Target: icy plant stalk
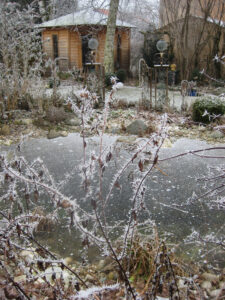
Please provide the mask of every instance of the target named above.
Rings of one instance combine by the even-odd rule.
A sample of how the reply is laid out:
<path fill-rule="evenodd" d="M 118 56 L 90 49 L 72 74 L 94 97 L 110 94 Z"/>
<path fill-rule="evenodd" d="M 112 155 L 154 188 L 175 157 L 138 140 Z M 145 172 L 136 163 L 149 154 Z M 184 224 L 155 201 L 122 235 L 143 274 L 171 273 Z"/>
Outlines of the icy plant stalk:
<path fill-rule="evenodd" d="M 68 104 L 76 115 L 77 115 L 81 122 L 81 134 L 83 141 L 83 164 L 81 168 L 84 177 L 83 182 L 85 189 L 87 189 L 88 185 L 88 173 L 91 169 L 91 165 L 88 165 L 87 160 L 86 150 L 87 144 L 86 137 L 85 137 L 89 129 L 94 129 L 94 127 L 97 128 L 97 122 L 94 122 L 91 128 L 90 124 L 94 114 L 94 106 L 98 101 L 97 95 L 95 94 L 91 94 L 87 89 L 83 89 L 75 94 L 74 92 L 71 96 L 67 101 Z"/>

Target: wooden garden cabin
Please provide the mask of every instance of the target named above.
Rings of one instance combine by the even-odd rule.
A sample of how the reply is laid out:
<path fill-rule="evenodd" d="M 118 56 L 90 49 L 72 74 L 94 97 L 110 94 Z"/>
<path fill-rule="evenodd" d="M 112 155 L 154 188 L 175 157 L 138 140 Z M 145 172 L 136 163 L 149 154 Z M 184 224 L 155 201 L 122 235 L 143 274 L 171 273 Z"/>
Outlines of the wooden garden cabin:
<path fill-rule="evenodd" d="M 59 67 L 61 71 L 66 71 L 75 67 L 78 69 L 82 70 L 85 63 L 89 63 L 90 51 L 91 51 L 88 46 L 88 42 L 90 38 L 95 38 L 98 42 L 98 47 L 95 53 L 95 63 L 103 63 L 104 59 L 104 51 L 106 35 L 108 11 L 104 10 L 100 10 L 86 9 L 57 18 L 43 23 L 38 26 L 42 29 L 42 34 L 43 50 L 49 58 L 55 59 L 58 58 Z M 130 38 L 132 25 L 129 24 L 120 20 L 117 20 L 114 44 L 114 55 L 115 69 L 124 69 L 129 72 L 130 64 Z"/>

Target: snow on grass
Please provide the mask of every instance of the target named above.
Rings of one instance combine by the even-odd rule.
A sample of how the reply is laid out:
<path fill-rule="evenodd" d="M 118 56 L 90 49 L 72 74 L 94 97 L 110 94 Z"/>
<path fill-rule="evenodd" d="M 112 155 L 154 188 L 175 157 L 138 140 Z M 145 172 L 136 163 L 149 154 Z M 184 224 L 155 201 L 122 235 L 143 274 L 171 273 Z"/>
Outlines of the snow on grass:
<path fill-rule="evenodd" d="M 119 289 L 119 284 L 113 284 L 115 285 L 111 285 L 99 287 L 94 287 L 84 290 L 80 291 L 77 296 L 76 294 L 75 300 L 78 300 L 89 299 L 95 295 L 93 294 L 104 292 L 114 291 Z"/>

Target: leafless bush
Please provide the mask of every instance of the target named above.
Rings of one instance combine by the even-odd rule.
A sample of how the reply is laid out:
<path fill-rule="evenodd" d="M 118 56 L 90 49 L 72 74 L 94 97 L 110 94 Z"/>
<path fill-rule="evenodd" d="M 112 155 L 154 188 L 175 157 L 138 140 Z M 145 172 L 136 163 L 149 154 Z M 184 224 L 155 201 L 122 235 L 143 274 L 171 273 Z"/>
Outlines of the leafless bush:
<path fill-rule="evenodd" d="M 50 106 L 47 111 L 46 113 L 46 117 L 48 121 L 55 123 L 58 123 L 64 121 L 66 117 L 66 114 L 63 107 L 60 107 Z"/>
<path fill-rule="evenodd" d="M 99 116 L 92 125 L 100 133 L 100 138 L 99 153 L 94 153 L 88 154 L 86 149 L 87 145 L 87 141 L 85 137 L 86 130 L 90 127 L 90 118 L 94 115 L 93 106 L 98 99 L 85 90 L 80 92 L 80 103 L 79 107 L 72 99 L 69 100 L 75 113 L 81 118 L 82 124 L 83 152 L 83 161 L 80 167 L 82 179 L 82 185 L 87 194 L 83 200 L 91 204 L 93 211 L 89 213 L 84 211 L 76 199 L 71 199 L 62 194 L 57 188 L 57 186 L 40 159 L 35 160 L 31 165 L 23 157 L 17 157 L 9 163 L 3 155 L 1 158 L 2 174 L 1 179 L 5 184 L 7 191 L 2 198 L 3 203 L 10 197 L 11 204 L 2 215 L 5 220 L 7 231 L 3 231 L 4 240 L 3 247 L 7 247 L 7 240 L 15 238 L 20 240 L 22 236 L 32 236 L 32 233 L 40 222 L 37 222 L 38 216 L 34 217 L 32 213 L 36 206 L 40 206 L 41 195 L 47 193 L 52 202 L 52 213 L 48 216 L 54 219 L 60 209 L 66 209 L 70 221 L 70 226 L 74 226 L 79 229 L 85 245 L 95 244 L 98 248 L 103 249 L 104 254 L 111 255 L 114 261 L 118 264 L 126 290 L 127 296 L 131 295 L 132 298 L 136 298 L 135 293 L 132 287 L 127 274 L 121 263 L 121 259 L 126 256 L 127 249 L 132 246 L 132 242 L 138 215 L 144 205 L 144 190 L 143 183 L 157 161 L 158 153 L 165 137 L 164 128 L 160 136 L 155 135 L 130 158 L 113 178 L 106 196 L 103 192 L 104 169 L 109 165 L 113 157 L 113 153 L 103 148 L 103 136 L 106 126 L 109 107 L 109 103 L 112 98 L 113 91 L 105 103 L 103 116 Z M 106 216 L 106 209 L 110 201 L 113 190 L 118 187 L 120 178 L 126 169 L 150 143 L 156 149 L 154 162 L 148 172 L 143 172 L 141 159 L 138 164 L 141 177 L 135 181 L 134 193 L 131 200 L 130 216 L 128 223 L 124 228 L 124 239 L 122 252 L 117 254 L 112 241 L 110 233 L 112 229 L 110 223 Z M 25 184 L 25 202 L 22 202 L 18 193 L 16 187 L 19 182 Z M 93 176 L 99 176 L 98 197 L 96 197 L 96 188 L 92 189 L 92 181 Z M 22 213 L 17 217 L 11 218 L 16 207 Z M 13 230 L 8 230 L 11 225 Z"/>

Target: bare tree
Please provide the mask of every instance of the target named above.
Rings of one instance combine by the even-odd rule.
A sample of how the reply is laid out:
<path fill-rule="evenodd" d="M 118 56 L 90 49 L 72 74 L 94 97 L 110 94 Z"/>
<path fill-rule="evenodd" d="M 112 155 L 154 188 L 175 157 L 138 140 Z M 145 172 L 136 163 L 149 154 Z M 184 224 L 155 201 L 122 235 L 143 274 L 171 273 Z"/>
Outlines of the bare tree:
<path fill-rule="evenodd" d="M 130 23 L 137 27 L 131 31 L 131 72 L 133 76 L 137 76 L 138 70 L 138 62 L 142 57 L 146 58 L 145 52 L 147 52 L 148 57 L 150 56 L 149 45 L 149 37 L 151 34 L 155 36 L 155 31 L 158 26 L 159 22 L 159 1 L 154 1 L 142 0 L 144 1 L 136 0 L 125 0 L 121 2 L 118 14 L 120 20 Z M 152 63 L 148 61 L 149 65 Z"/>
<path fill-rule="evenodd" d="M 174 51 L 181 71 L 181 78 L 184 79 L 189 78 L 194 68 L 199 68 L 204 63 L 209 69 L 209 63 L 218 51 L 219 43 L 221 36 L 221 26 L 224 16 L 224 2 L 221 0 L 195 0 L 180 1 L 176 0 L 173 1 L 169 0 L 162 0 L 160 4 L 160 14 L 162 29 L 163 32 L 169 35 L 170 42 Z"/>
<path fill-rule="evenodd" d="M 78 0 L 39 0 L 38 2 L 40 14 L 41 14 L 42 22 L 59 17 L 66 14 L 74 12 L 78 9 Z M 30 0 L 25 0 L 28 1 Z"/>
<path fill-rule="evenodd" d="M 116 27 L 117 11 L 118 13 L 119 4 L 119 0 L 111 0 L 110 3 L 109 15 L 108 17 L 107 28 L 106 39 L 104 57 L 104 61 L 105 69 L 107 73 L 112 73 L 114 70 L 114 39 Z"/>
<path fill-rule="evenodd" d="M 53 0 L 52 3 L 52 18 L 58 17 L 69 13 L 75 12 L 78 8 L 78 0 Z"/>

